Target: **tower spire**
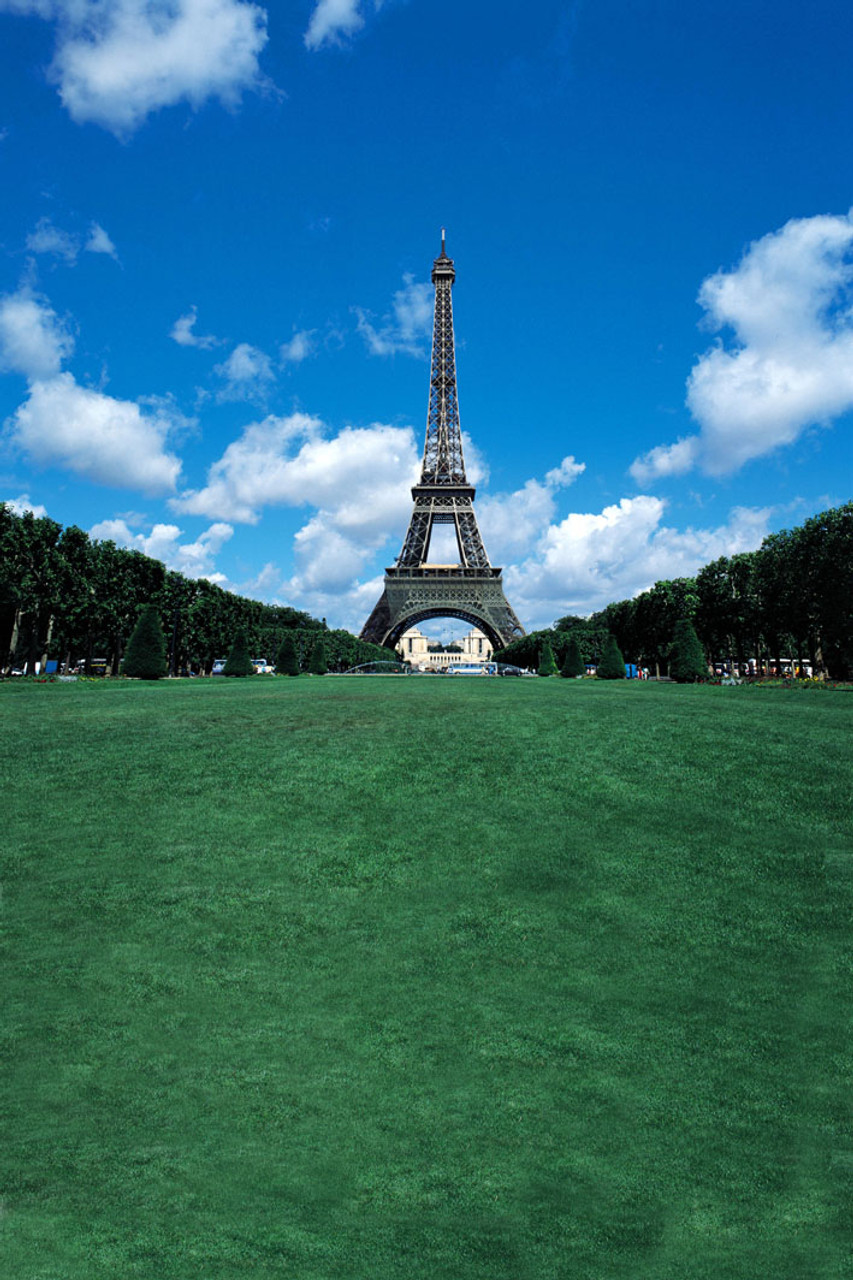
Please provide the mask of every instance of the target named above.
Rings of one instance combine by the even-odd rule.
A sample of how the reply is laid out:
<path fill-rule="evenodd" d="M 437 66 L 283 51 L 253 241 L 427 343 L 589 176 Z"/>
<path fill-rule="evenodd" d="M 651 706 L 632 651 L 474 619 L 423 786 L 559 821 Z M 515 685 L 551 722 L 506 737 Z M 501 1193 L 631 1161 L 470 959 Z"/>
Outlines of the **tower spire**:
<path fill-rule="evenodd" d="M 431 362 L 430 392 L 421 483 L 466 483 L 456 383 L 455 348 L 451 291 L 455 278 L 454 262 L 445 253 L 445 231 L 442 227 L 442 253 L 434 261 L 431 276 L 435 289 L 434 319 Z"/>

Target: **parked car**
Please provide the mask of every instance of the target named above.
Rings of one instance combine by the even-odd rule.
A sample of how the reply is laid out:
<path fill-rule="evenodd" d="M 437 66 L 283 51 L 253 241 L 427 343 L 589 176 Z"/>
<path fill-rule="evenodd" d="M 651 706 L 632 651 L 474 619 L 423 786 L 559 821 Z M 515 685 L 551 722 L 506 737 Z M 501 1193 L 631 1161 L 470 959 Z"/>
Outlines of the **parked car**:
<path fill-rule="evenodd" d="M 510 665 L 503 665 L 499 667 L 499 674 L 502 676 L 512 676 L 519 677 L 523 675 L 522 669 L 516 666 Z"/>
<path fill-rule="evenodd" d="M 220 659 L 215 659 L 213 665 L 211 672 L 212 676 L 224 676 L 224 670 L 227 660 L 225 657 Z"/>
<path fill-rule="evenodd" d="M 275 667 L 267 662 L 266 659 L 261 658 L 252 660 L 253 669 L 256 674 L 270 675 L 275 674 Z"/>

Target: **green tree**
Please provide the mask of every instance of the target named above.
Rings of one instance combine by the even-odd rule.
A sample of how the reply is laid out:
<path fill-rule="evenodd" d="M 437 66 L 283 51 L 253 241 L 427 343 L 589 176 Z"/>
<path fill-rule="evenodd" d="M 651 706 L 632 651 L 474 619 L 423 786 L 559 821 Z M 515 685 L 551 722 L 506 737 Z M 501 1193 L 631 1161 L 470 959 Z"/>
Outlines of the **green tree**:
<path fill-rule="evenodd" d="M 558 670 L 551 643 L 546 640 L 541 649 L 539 657 L 538 675 L 543 676 L 551 676 L 557 674 Z"/>
<path fill-rule="evenodd" d="M 278 674 L 292 676 L 298 676 L 300 672 L 299 661 L 295 641 L 292 633 L 286 632 L 278 651 L 276 662 L 276 669 Z"/>
<path fill-rule="evenodd" d="M 619 648 L 615 637 L 611 635 L 608 640 L 603 654 L 596 671 L 597 677 L 601 679 L 626 679 L 626 674 L 624 658 Z"/>
<path fill-rule="evenodd" d="M 531 632 L 508 645 L 504 648 L 496 651 L 494 657 L 497 662 L 533 669 L 538 666 L 540 652 L 544 643 L 550 641 L 554 634 L 550 629 Z"/>
<path fill-rule="evenodd" d="M 36 517 L 29 511 L 20 516 L 3 505 L 0 509 L 0 611 L 2 623 L 3 666 L 16 654 L 18 660 L 33 664 L 44 656 L 49 644 L 55 611 L 60 603 L 59 555 L 56 549 L 62 526 L 45 517 Z"/>
<path fill-rule="evenodd" d="M 679 683 L 688 683 L 706 679 L 708 675 L 708 667 L 702 647 L 693 624 L 688 619 L 681 619 L 676 624 L 674 635 L 669 657 L 669 669 L 671 677 Z"/>
<path fill-rule="evenodd" d="M 324 642 L 322 634 L 318 634 L 312 647 L 308 667 L 310 673 L 316 675 L 325 675 L 328 671 Z"/>
<path fill-rule="evenodd" d="M 693 619 L 699 603 L 694 578 L 684 578 L 656 582 L 653 587 L 636 598 L 632 618 L 632 656 L 655 667 L 656 674 L 660 674 L 660 666 L 666 662 L 666 658 L 676 622 L 681 618 Z M 620 638 L 617 632 L 617 643 Z"/>
<path fill-rule="evenodd" d="M 59 656 L 66 666 L 80 657 L 92 658 L 93 628 L 98 614 L 93 583 L 94 559 L 93 544 L 85 531 L 74 525 L 64 528 L 58 545 L 61 604 L 57 605 L 52 643 L 52 656 Z"/>
<path fill-rule="evenodd" d="M 224 676 L 245 677 L 253 674 L 253 668 L 251 659 L 249 655 L 247 636 L 245 630 L 237 630 L 231 650 L 224 669 Z"/>
<path fill-rule="evenodd" d="M 162 678 L 166 673 L 166 642 L 162 628 L 159 611 L 155 605 L 149 604 L 141 609 L 135 628 L 127 645 L 122 667 L 123 673 L 128 676 L 149 680 Z"/>
<path fill-rule="evenodd" d="M 599 641 L 598 654 L 603 653 L 609 636 L 613 635 L 622 653 L 637 654 L 640 648 L 637 624 L 637 600 L 631 599 L 611 603 L 598 613 L 594 614 L 593 618 L 604 631 Z"/>
<path fill-rule="evenodd" d="M 559 674 L 565 678 L 575 678 L 585 674 L 585 664 L 580 649 L 577 637 L 571 633 L 566 649 L 562 667 Z"/>

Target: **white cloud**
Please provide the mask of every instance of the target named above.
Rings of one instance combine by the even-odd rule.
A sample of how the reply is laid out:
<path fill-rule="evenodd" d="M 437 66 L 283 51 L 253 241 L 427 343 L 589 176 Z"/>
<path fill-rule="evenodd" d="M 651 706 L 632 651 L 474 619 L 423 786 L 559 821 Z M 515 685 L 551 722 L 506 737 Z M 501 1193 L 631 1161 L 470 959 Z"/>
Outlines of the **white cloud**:
<path fill-rule="evenodd" d="M 15 498 L 2 499 L 3 504 L 15 514 L 20 516 L 26 513 L 32 513 L 35 517 L 40 518 L 47 516 L 47 508 L 40 504 L 33 504 L 28 494 L 22 494 Z"/>
<path fill-rule="evenodd" d="M 280 347 L 280 358 L 283 363 L 300 363 L 314 352 L 313 331 L 309 330 L 296 331 L 293 337 Z"/>
<path fill-rule="evenodd" d="M 116 248 L 109 235 L 101 225 L 94 221 L 90 228 L 89 235 L 84 247 L 87 252 L 106 255 L 118 262 L 118 256 Z"/>
<path fill-rule="evenodd" d="M 341 43 L 342 37 L 352 35 L 365 24 L 360 11 L 360 0 L 317 0 L 304 40 L 308 49 L 317 49 L 325 43 Z"/>
<path fill-rule="evenodd" d="M 182 573 L 192 578 L 204 577 L 210 580 L 224 580 L 224 575 L 213 572 L 215 558 L 221 548 L 233 535 L 233 527 L 227 523 L 214 523 L 193 542 L 180 543 L 184 531 L 175 525 L 158 523 L 146 534 L 133 532 L 124 519 L 118 518 L 100 522 L 91 528 L 90 533 L 94 539 L 113 541 L 118 545 L 139 551 L 166 564 L 168 568 Z"/>
<path fill-rule="evenodd" d="M 395 292 L 392 305 L 393 313 L 385 316 L 379 328 L 374 325 L 370 313 L 361 308 L 354 308 L 357 318 L 357 328 L 364 338 L 370 354 L 382 356 L 402 353 L 417 356 L 425 354 L 424 340 L 431 332 L 433 320 L 433 296 L 431 284 L 416 283 L 412 275 L 405 274 L 403 287 Z"/>
<path fill-rule="evenodd" d="M 45 381 L 32 382 L 29 397 L 10 419 L 9 428 L 13 442 L 37 465 L 63 467 L 96 483 L 156 494 L 173 492 L 181 469 L 180 459 L 165 450 L 166 437 L 176 424 L 164 405 L 153 412 L 143 412 L 139 405 L 79 386 L 67 371 Z"/>
<path fill-rule="evenodd" d="M 565 488 L 571 485 L 586 469 L 586 464 L 577 462 L 573 455 L 567 455 L 557 468 L 553 468 L 546 473 L 546 484 L 552 488 Z"/>
<path fill-rule="evenodd" d="M 478 522 L 490 560 L 497 565 L 511 557 L 527 553 L 552 520 L 556 510 L 556 495 L 559 489 L 569 487 L 585 469 L 585 464 L 576 462 L 570 454 L 555 468 L 546 473 L 545 482 L 529 479 L 522 488 L 510 494 L 487 495 L 479 499 L 476 505 Z"/>
<path fill-rule="evenodd" d="M 256 523 L 264 506 L 312 506 L 324 511 L 335 527 L 372 547 L 382 544 L 390 530 L 400 526 L 401 539 L 410 508 L 409 486 L 418 478 L 418 460 L 412 430 L 379 424 L 366 428 L 346 428 L 336 436 L 326 439 L 321 420 L 298 412 L 285 418 L 272 416 L 248 426 L 209 470 L 207 485 L 199 491 L 187 491 L 171 502 L 175 510 L 238 522 Z"/>
<path fill-rule="evenodd" d="M 330 626 L 347 628 L 357 636 L 380 597 L 384 586 L 382 575 L 351 583 L 344 589 L 329 589 L 309 586 L 300 575 L 283 581 L 280 597 L 280 603 L 289 603 L 308 612 L 315 617 L 328 618 Z"/>
<path fill-rule="evenodd" d="M 323 512 L 314 516 L 296 534 L 294 548 L 298 569 L 296 577 L 300 599 L 308 591 L 334 592 L 348 590 L 376 549 L 370 544 L 347 535 L 336 526 L 335 513 Z"/>
<path fill-rule="evenodd" d="M 34 231 L 27 236 L 26 245 L 33 253 L 50 255 L 63 259 L 67 265 L 75 266 L 81 247 L 87 252 L 108 255 L 118 262 L 118 254 L 115 246 L 105 229 L 96 222 L 92 222 L 85 242 L 77 235 L 63 230 L 55 226 L 48 217 L 44 217 L 39 220 Z"/>
<path fill-rule="evenodd" d="M 227 106 L 236 105 L 243 90 L 260 88 L 264 83 L 257 59 L 267 40 L 265 9 L 244 0 L 0 0 L 0 9 L 34 14 L 57 22 L 57 46 L 49 75 L 58 84 L 61 100 L 76 123 L 94 122 L 122 136 L 137 128 L 149 113 L 185 100 L 197 108 L 210 97 L 219 97 Z"/>
<path fill-rule="evenodd" d="M 73 353 L 74 341 L 66 325 L 52 309 L 47 301 L 24 287 L 16 293 L 0 297 L 0 370 L 19 373 L 30 379 L 50 378 L 60 371 L 62 361 Z"/>
<path fill-rule="evenodd" d="M 275 377 L 270 359 L 265 353 L 247 343 L 240 343 L 225 361 L 215 367 L 215 372 L 225 381 L 225 385 L 218 393 L 218 400 L 250 400 L 263 401 Z"/>
<path fill-rule="evenodd" d="M 318 615 L 328 614 L 358 629 L 381 591 L 381 580 L 360 583 L 356 580 L 391 536 L 400 547 L 411 510 L 410 486 L 418 479 L 420 460 L 412 430 L 380 424 L 365 428 L 347 428 L 329 438 L 320 420 L 300 413 L 286 418 L 269 417 L 248 427 L 211 468 L 204 489 L 186 492 L 169 503 L 177 511 L 240 522 L 256 523 L 265 506 L 306 506 L 314 509 L 294 538 L 295 573 L 287 579 L 272 565 L 264 571 L 263 582 L 255 581 L 250 593 L 299 605 Z"/>
<path fill-rule="evenodd" d="M 711 474 L 724 474 L 799 438 L 808 427 L 826 424 L 853 406 L 853 211 L 843 216 L 826 215 L 792 220 L 779 230 L 751 244 L 735 270 L 718 272 L 704 281 L 699 294 L 709 328 L 731 328 L 735 342 L 729 349 L 721 341 L 701 356 L 687 380 L 687 403 L 700 428 L 700 434 L 653 450 L 635 462 L 631 472 L 643 483 L 655 477 L 682 472 L 695 463 Z"/>
<path fill-rule="evenodd" d="M 219 341 L 214 335 L 198 335 L 193 331 L 197 320 L 197 309 L 194 305 L 189 312 L 178 319 L 173 326 L 170 335 L 174 341 L 183 346 L 208 349 L 218 345 Z"/>
<path fill-rule="evenodd" d="M 48 254 L 62 259 L 69 265 L 74 265 L 78 256 L 80 245 L 77 237 L 58 228 L 45 216 L 39 220 L 34 231 L 27 236 L 26 245 L 33 253 Z"/>
<path fill-rule="evenodd" d="M 290 605 L 307 611 L 316 618 L 328 618 L 330 627 L 345 627 L 357 635 L 380 596 L 384 585 L 382 576 L 375 576 L 363 581 L 351 581 L 342 586 L 312 585 L 308 578 L 298 573 L 288 578 L 277 565 L 268 562 L 254 581 L 239 584 L 239 594 L 276 604 Z"/>
<path fill-rule="evenodd" d="M 686 437 L 669 446 L 657 446 L 633 462 L 629 471 L 638 484 L 644 485 L 657 478 L 683 474 L 694 466 L 697 458 L 699 441 L 697 437 Z"/>
<path fill-rule="evenodd" d="M 466 478 L 470 484 L 477 486 L 488 482 L 490 473 L 487 459 L 467 432 L 462 430 L 463 455 L 465 463 Z"/>
<path fill-rule="evenodd" d="M 507 597 L 528 626 L 547 626 L 557 616 L 571 612 L 585 614 L 616 600 L 630 598 L 659 580 L 690 575 L 715 558 L 756 548 L 767 534 L 772 509 L 733 508 L 726 524 L 714 529 L 688 529 L 680 531 L 662 524 L 666 504 L 657 497 L 644 495 L 623 499 L 598 513 L 573 513 L 559 523 L 548 526 L 531 557 L 505 571 Z"/>

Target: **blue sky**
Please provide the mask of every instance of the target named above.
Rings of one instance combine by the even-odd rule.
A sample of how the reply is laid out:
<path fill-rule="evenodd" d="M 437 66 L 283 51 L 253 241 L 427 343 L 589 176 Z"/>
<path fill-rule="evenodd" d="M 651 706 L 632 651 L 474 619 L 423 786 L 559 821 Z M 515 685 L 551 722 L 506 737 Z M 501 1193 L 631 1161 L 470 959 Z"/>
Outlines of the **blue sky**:
<path fill-rule="evenodd" d="M 853 80 L 849 74 L 853 12 L 845 0 L 719 3 L 396 0 L 299 0 L 267 6 L 233 0 L 0 0 L 0 422 L 0 497 L 158 556 L 177 569 L 359 629 L 403 540 L 424 436 L 432 294 L 428 276 L 443 224 L 458 272 L 454 294 L 461 413 L 481 528 L 492 562 L 504 566 L 507 595 L 526 628 L 592 609 L 761 542 L 762 536 L 850 498 L 853 408 Z"/>

